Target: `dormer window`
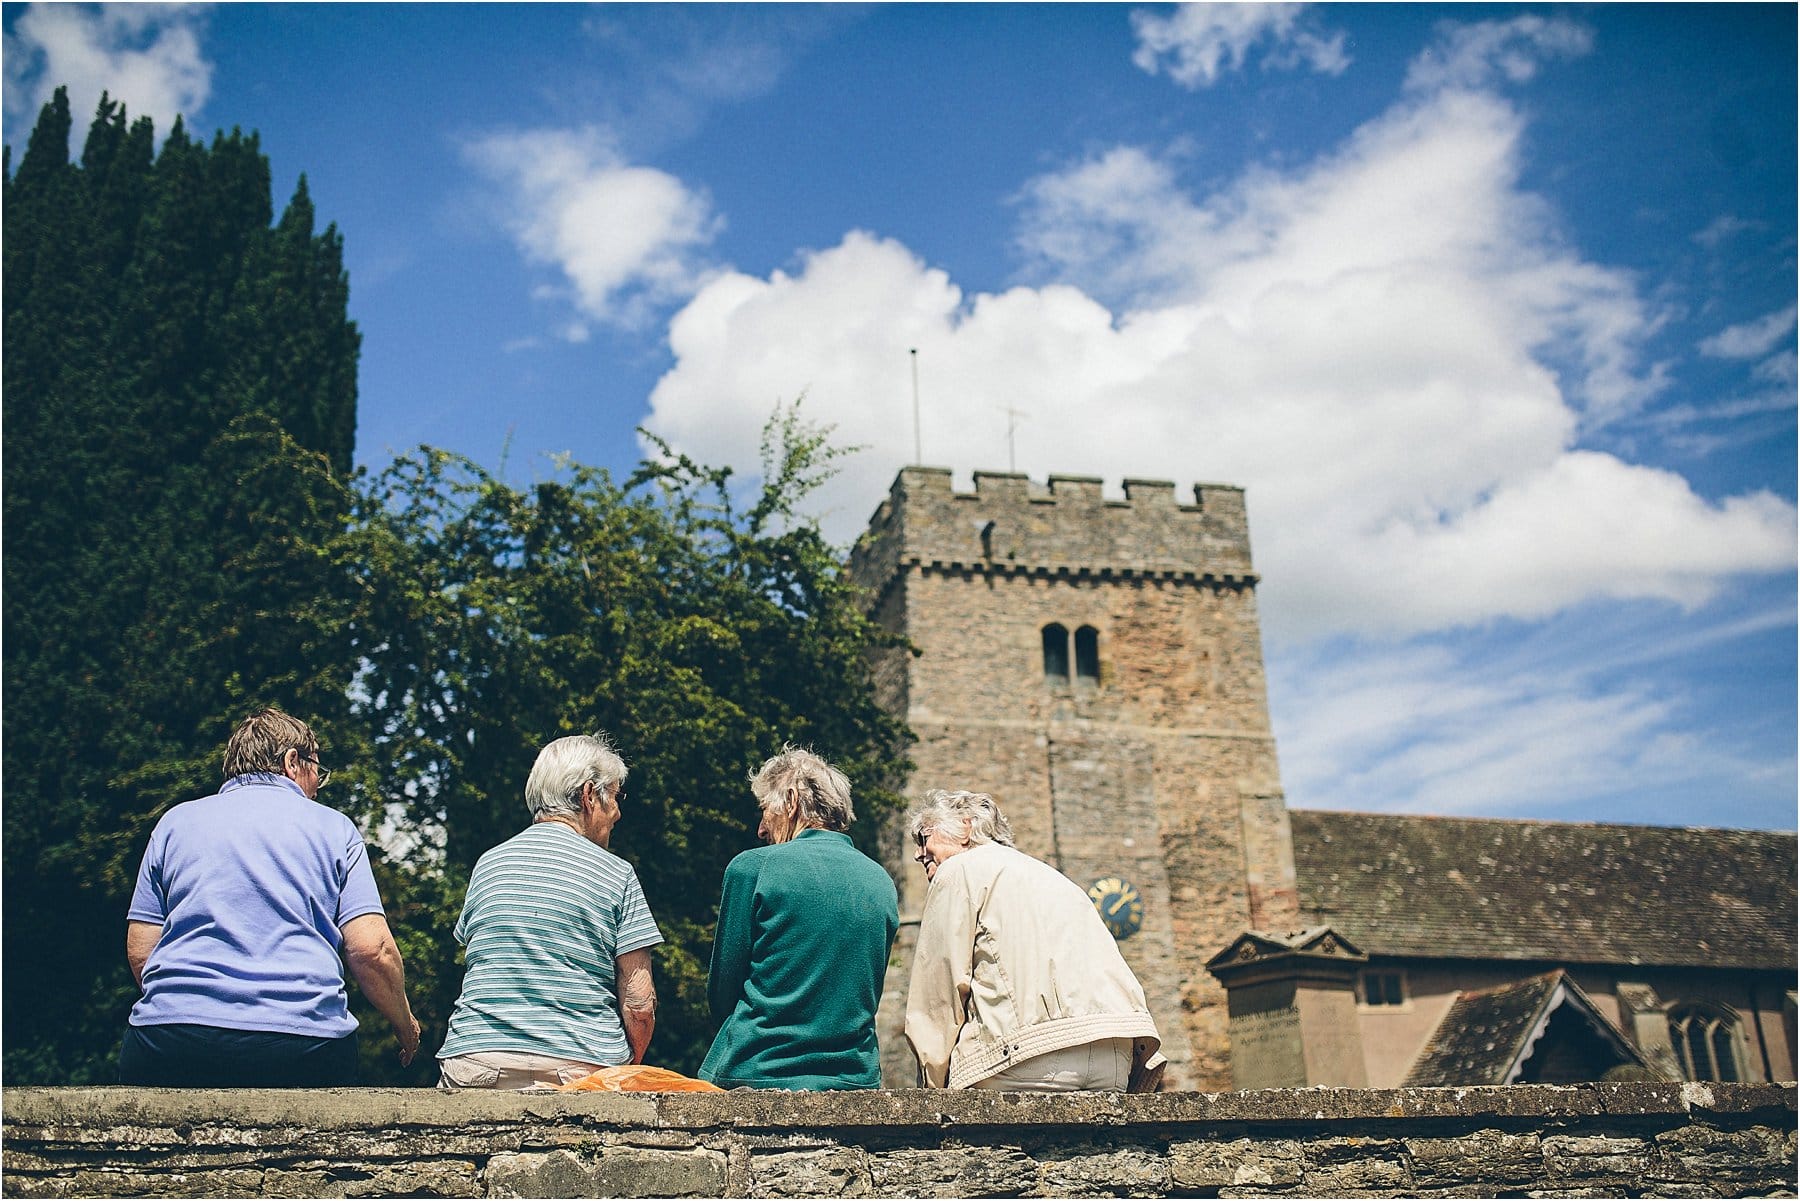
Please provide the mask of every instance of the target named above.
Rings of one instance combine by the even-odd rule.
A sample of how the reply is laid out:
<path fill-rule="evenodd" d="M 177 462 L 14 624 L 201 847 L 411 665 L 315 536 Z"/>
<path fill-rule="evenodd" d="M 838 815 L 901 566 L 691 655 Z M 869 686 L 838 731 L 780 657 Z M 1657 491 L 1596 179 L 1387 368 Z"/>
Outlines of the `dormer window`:
<path fill-rule="evenodd" d="M 1042 628 L 1042 643 L 1044 676 L 1047 683 L 1067 685 L 1070 677 L 1069 640 L 1067 630 L 1060 624 L 1052 623 Z"/>
<path fill-rule="evenodd" d="M 1365 971 L 1359 974 L 1356 987 L 1358 1003 L 1365 1008 L 1397 1008 L 1406 1005 L 1405 979 L 1402 972 L 1395 970 L 1382 971 Z"/>

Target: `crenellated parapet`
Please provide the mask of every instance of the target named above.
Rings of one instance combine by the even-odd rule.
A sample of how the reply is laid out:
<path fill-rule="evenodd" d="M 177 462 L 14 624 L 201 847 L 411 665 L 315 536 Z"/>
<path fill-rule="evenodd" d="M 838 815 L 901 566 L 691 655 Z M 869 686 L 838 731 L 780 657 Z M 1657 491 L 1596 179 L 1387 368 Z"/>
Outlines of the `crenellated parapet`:
<path fill-rule="evenodd" d="M 1125 500 L 1106 499 L 1099 476 L 1052 475 L 1042 485 L 1021 473 L 975 472 L 973 492 L 955 492 L 949 468 L 909 467 L 901 470 L 851 557 L 851 572 L 866 586 L 878 589 L 903 565 L 929 569 L 1008 574 L 1026 573 L 1098 578 L 1209 579 L 1238 585 L 1255 584 L 1243 489 L 1225 484 L 1197 484 L 1191 488 L 1191 503 L 1179 497 L 1173 481 L 1124 479 Z"/>

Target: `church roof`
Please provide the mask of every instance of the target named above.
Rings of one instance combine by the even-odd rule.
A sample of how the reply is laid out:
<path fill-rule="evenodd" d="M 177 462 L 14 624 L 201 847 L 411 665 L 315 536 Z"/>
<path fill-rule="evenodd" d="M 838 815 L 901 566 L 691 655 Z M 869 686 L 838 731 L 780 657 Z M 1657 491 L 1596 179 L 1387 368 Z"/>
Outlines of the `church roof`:
<path fill-rule="evenodd" d="M 1796 835 L 1761 831 L 1451 818 L 1294 810 L 1290 814 L 1302 921 L 1337 928 L 1369 955 L 1791 970 L 1796 958 Z"/>
<path fill-rule="evenodd" d="M 1565 1008 L 1580 1016 L 1569 1028 L 1604 1045 L 1608 1059 L 1648 1069 L 1643 1060 L 1571 979 L 1561 969 L 1496 987 L 1461 992 L 1404 1081 L 1406 1087 L 1501 1085 L 1519 1080 L 1548 1030 L 1552 1013 Z"/>

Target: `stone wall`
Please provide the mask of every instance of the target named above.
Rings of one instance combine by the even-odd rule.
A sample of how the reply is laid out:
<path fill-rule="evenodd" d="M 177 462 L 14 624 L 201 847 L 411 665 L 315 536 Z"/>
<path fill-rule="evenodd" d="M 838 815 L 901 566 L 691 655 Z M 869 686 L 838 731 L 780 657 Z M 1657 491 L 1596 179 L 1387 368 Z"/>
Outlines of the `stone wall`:
<path fill-rule="evenodd" d="M 1039 1096 L 909 1090 L 828 1095 L 740 1091 L 728 1094 L 440 1094 L 424 1090 L 210 1091 L 15 1088 L 5 1091 L 0 1190 L 12 1197 L 118 1196 L 791 1197 L 851 1196 L 1794 1196 L 1797 1118 L 1794 1085 L 1600 1085 L 1398 1090 L 1315 1089 L 1217 1094 Z"/>

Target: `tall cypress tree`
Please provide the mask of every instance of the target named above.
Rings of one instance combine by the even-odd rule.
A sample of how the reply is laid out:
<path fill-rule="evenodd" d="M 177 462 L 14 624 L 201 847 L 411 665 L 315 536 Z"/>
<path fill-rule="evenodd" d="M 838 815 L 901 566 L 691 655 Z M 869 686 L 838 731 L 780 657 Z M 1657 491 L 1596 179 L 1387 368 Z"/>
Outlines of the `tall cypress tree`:
<path fill-rule="evenodd" d="M 5 163 L 4 226 L 4 624 L 4 1070 L 8 1083 L 106 1082 L 133 988 L 122 954 L 125 909 L 147 830 L 167 807 L 216 787 L 219 752 L 234 722 L 258 704 L 277 704 L 314 722 L 328 747 L 348 752 L 347 691 L 356 660 L 346 630 L 344 584 L 328 549 L 348 517 L 360 337 L 347 315 L 348 285 L 336 228 L 318 234 L 304 179 L 280 220 L 273 219 L 269 165 L 254 134 L 217 134 L 210 146 L 193 140 L 178 119 L 158 152 L 151 122 L 102 97 L 78 164 L 70 160 L 71 115 L 62 89 L 44 109 L 16 171 Z"/>

